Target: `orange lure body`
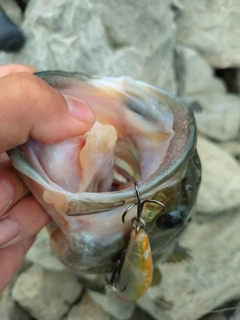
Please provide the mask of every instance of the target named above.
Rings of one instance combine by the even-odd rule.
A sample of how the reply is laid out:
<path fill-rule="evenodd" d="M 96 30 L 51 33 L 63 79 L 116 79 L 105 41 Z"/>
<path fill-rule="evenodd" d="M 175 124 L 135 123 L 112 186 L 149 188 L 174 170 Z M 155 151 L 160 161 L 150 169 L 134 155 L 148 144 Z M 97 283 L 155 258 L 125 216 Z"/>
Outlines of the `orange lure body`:
<path fill-rule="evenodd" d="M 138 234 L 134 228 L 131 232 L 129 244 L 126 253 L 121 272 L 119 282 L 119 288 L 126 288 L 121 292 L 117 292 L 117 298 L 127 301 L 134 301 L 140 298 L 146 291 L 150 285 L 152 280 L 153 272 L 153 264 L 151 250 L 149 241 L 148 237 L 146 233 L 143 229 L 140 229 Z"/>

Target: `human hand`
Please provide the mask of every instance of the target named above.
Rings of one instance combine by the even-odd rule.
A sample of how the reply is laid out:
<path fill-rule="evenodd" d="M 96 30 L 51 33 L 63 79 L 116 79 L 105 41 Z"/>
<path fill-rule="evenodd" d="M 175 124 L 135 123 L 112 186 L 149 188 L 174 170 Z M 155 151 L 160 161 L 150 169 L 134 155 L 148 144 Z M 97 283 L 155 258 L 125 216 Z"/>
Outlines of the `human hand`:
<path fill-rule="evenodd" d="M 5 288 L 14 275 L 22 261 L 26 253 L 33 243 L 36 235 L 50 220 L 49 216 L 31 194 L 20 178 L 16 171 L 12 166 L 10 160 L 5 152 L 6 151 L 16 146 L 24 143 L 31 137 L 45 143 L 53 143 L 79 135 L 90 129 L 94 122 L 94 114 L 90 107 L 83 101 L 76 104 L 72 104 L 69 108 L 65 100 L 61 94 L 31 72 L 37 71 L 31 67 L 20 65 L 8 65 L 0 67 L 0 189 L 0 292 Z"/>

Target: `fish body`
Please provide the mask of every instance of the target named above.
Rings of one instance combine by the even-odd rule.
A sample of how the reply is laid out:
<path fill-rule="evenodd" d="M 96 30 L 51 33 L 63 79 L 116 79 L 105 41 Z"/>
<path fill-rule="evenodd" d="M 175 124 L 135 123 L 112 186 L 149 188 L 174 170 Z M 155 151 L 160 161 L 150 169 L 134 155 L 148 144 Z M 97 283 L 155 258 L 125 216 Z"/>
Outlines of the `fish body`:
<path fill-rule="evenodd" d="M 129 245 L 134 233 L 130 220 L 137 215 L 137 208 L 133 207 L 129 213 L 126 222 L 122 223 L 122 215 L 129 206 L 136 202 L 136 192 L 134 184 L 137 180 L 140 200 L 157 200 L 165 206 L 165 210 L 150 202 L 145 204 L 141 213 L 145 223 L 144 231 L 140 230 L 139 239 L 143 232 L 148 238 L 153 260 L 166 260 L 176 246 L 180 236 L 190 221 L 195 209 L 194 205 L 201 177 L 201 165 L 196 149 L 196 127 L 193 114 L 179 98 L 145 83 L 127 77 L 115 78 L 91 78 L 78 73 L 69 73 L 58 71 L 49 71 L 36 74 L 62 93 L 67 98 L 86 102 L 95 110 L 96 122 L 91 130 L 83 136 L 73 138 L 54 145 L 47 145 L 31 139 L 25 144 L 9 151 L 13 163 L 34 195 L 54 220 L 49 228 L 51 236 L 51 246 L 53 251 L 67 267 L 82 274 L 87 272 L 101 274 L 114 269 L 116 262 Z M 140 254 L 136 250 L 136 254 L 139 263 L 147 263 L 141 260 Z M 126 265 L 127 261 L 122 261 L 122 265 Z M 125 276 L 120 280 L 123 284 Z"/>

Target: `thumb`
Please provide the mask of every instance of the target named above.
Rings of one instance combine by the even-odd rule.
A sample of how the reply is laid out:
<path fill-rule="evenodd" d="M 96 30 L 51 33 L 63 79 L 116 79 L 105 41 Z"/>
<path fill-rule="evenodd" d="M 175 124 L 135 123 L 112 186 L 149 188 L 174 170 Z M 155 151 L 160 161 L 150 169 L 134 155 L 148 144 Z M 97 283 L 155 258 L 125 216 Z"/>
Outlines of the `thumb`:
<path fill-rule="evenodd" d="M 0 147 L 0 153 L 26 142 L 30 136 L 35 139 L 45 143 L 54 143 L 78 135 L 82 134 L 89 130 L 93 124 L 95 119 L 93 111 L 86 102 L 79 99 L 75 99 L 69 102 L 69 107 L 62 94 L 50 86 L 40 78 L 30 73 L 14 73 L 1 78 L 0 79 L 0 138 L 1 142 Z"/>

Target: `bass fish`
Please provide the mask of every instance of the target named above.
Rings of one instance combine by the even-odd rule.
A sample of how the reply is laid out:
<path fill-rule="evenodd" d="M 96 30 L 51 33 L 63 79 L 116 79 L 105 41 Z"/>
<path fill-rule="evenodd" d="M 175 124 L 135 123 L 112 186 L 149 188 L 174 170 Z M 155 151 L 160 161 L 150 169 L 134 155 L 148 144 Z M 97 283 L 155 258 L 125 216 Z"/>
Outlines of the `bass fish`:
<path fill-rule="evenodd" d="M 29 139 L 25 144 L 8 151 L 14 165 L 33 194 L 53 219 L 49 229 L 51 235 L 50 242 L 53 253 L 70 269 L 79 273 L 85 285 L 92 287 L 85 276 L 90 273 L 100 276 L 103 291 L 112 286 L 117 298 L 127 301 L 135 301 L 144 294 L 154 280 L 154 261 L 180 260 L 186 256 L 184 251 L 178 244 L 179 237 L 190 222 L 195 210 L 195 202 L 201 177 L 201 165 L 196 149 L 196 126 L 193 114 L 182 100 L 162 90 L 142 82 L 126 77 L 115 78 L 111 77 L 97 78 L 78 73 L 70 73 L 57 71 L 35 73 L 50 85 L 60 91 L 66 99 L 83 101 L 89 104 L 95 112 L 96 120 L 92 128 L 83 135 L 52 145 Z"/>

